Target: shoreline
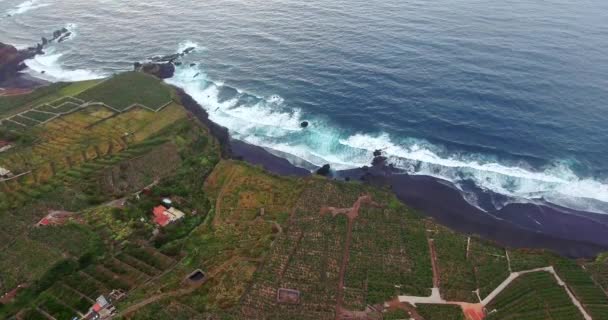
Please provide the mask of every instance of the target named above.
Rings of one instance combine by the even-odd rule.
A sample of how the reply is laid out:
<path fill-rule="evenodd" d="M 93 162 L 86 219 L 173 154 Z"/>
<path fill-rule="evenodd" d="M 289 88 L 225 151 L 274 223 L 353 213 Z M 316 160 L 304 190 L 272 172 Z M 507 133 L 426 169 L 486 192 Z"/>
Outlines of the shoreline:
<path fill-rule="evenodd" d="M 438 222 L 458 232 L 475 235 L 508 247 L 538 249 L 547 249 L 572 258 L 590 258 L 608 250 L 608 215 L 578 211 L 551 205 L 543 205 L 528 203 L 507 204 L 501 209 L 486 212 L 468 203 L 460 192 L 449 182 L 428 176 L 416 175 L 406 175 L 381 162 L 369 167 L 345 170 L 335 172 L 335 178 L 342 180 L 358 180 L 380 187 L 389 187 L 404 204 L 419 211 L 422 215 L 433 218 Z M 268 171 L 277 175 L 303 177 L 314 174 L 309 170 L 292 165 L 287 159 L 277 156 L 264 148 L 230 137 L 228 129 L 210 120 L 207 111 L 181 88 L 173 86 L 182 101 L 183 106 L 200 121 L 208 127 L 212 135 L 216 137 L 222 146 L 222 156 L 231 158 L 262 167 Z M 11 88 L 33 89 L 50 83 L 45 80 L 39 79 L 19 72 L 14 78 L 8 79 L 0 85 L 7 83 L 19 85 Z"/>
<path fill-rule="evenodd" d="M 579 211 L 547 205 L 541 205 L 529 203 L 508 204 L 499 210 L 492 212 L 486 212 L 468 203 L 459 191 L 449 182 L 428 176 L 415 176 L 404 174 L 382 164 L 374 167 L 337 171 L 336 175 L 341 180 L 358 180 L 380 187 L 389 187 L 403 203 L 419 211 L 422 215 L 433 218 L 438 222 L 456 231 L 467 234 L 476 235 L 484 239 L 496 242 L 507 247 L 537 249 L 547 249 L 571 258 L 591 258 L 608 249 L 608 216 L 600 214 Z M 231 138 L 232 157 L 259 166 L 275 174 L 299 177 L 313 175 L 310 171 L 294 166 L 286 159 L 276 156 L 264 148 Z"/>

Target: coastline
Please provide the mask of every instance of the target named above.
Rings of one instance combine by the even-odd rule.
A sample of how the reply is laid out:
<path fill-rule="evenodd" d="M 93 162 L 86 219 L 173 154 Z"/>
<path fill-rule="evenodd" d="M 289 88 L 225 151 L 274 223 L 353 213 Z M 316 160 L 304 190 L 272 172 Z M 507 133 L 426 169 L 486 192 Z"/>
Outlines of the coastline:
<path fill-rule="evenodd" d="M 517 204 L 508 204 L 499 210 L 485 212 L 467 202 L 460 191 L 449 182 L 432 177 L 419 175 L 413 176 L 399 172 L 381 161 L 370 167 L 337 171 L 334 178 L 344 180 L 359 180 L 380 187 L 389 187 L 401 201 L 423 214 L 456 231 L 468 234 L 473 234 L 508 247 L 539 249 L 547 249 L 571 258 L 589 258 L 608 250 L 608 215 L 584 212 L 548 205 L 527 203 Z M 310 170 L 292 165 L 287 159 L 278 156 L 262 147 L 231 138 L 227 129 L 209 119 L 208 113 L 189 95 L 183 89 L 173 86 L 181 100 L 184 107 L 208 128 L 221 144 L 223 156 L 243 161 L 262 167 L 268 171 L 278 175 L 304 177 L 312 174 Z M 33 89 L 49 82 L 21 73 L 1 84 L 10 83 L 11 88 Z"/>
<path fill-rule="evenodd" d="M 590 258 L 608 250 L 608 216 L 545 205 L 531 204 L 509 204 L 493 212 L 486 212 L 469 204 L 458 190 L 448 182 L 429 176 L 413 176 L 398 172 L 382 164 L 374 167 L 337 171 L 336 175 L 338 179 L 360 180 L 378 187 L 389 187 L 401 201 L 417 210 L 423 215 L 433 218 L 440 223 L 458 232 L 475 235 L 508 247 L 538 249 L 547 249 L 572 258 Z M 278 175 L 301 176 L 312 175 L 310 171 L 295 166 L 285 159 L 277 156 L 263 148 L 239 140 L 231 139 L 232 157 L 259 166 Z"/>

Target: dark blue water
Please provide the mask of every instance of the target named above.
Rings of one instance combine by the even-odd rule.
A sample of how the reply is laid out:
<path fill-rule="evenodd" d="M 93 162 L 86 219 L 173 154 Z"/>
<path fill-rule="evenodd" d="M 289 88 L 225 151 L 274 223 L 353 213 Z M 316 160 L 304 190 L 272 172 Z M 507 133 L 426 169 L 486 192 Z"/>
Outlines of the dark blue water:
<path fill-rule="evenodd" d="M 413 174 L 433 175 L 460 184 L 473 183 L 480 187 L 514 197 L 514 201 L 546 200 L 578 209 L 605 211 L 608 200 L 608 39 L 608 2 L 599 0 L 574 1 L 466 1 L 462 0 L 308 1 L 158 1 L 98 1 L 52 0 L 24 1 L 0 0 L 0 10 L 13 16 L 0 19 L 0 41 L 28 45 L 57 28 L 67 25 L 76 32 L 72 39 L 53 48 L 47 54 L 29 62 L 33 74 L 45 69 L 45 76 L 57 80 L 84 79 L 130 69 L 132 62 L 194 45 L 197 49 L 169 82 L 183 87 L 210 112 L 212 119 L 228 127 L 234 135 L 246 141 L 284 152 L 317 165 L 330 162 L 338 169 L 369 164 L 374 149 L 384 149 L 393 163 Z M 305 131 L 298 127 L 303 119 L 312 123 Z"/>

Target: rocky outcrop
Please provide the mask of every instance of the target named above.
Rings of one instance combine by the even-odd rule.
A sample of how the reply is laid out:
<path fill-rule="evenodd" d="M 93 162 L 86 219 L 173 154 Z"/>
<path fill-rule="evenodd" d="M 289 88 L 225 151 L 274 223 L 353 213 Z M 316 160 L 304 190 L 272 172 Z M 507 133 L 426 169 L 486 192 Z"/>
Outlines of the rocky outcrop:
<path fill-rule="evenodd" d="M 8 44 L 0 43 L 0 83 L 6 80 L 15 75 L 20 71 L 26 68 L 24 61 L 33 57 L 38 54 L 42 54 L 42 45 L 38 44 L 37 46 L 21 50 L 16 49 L 14 46 Z"/>
<path fill-rule="evenodd" d="M 2 83 L 17 75 L 17 73 L 27 67 L 24 63 L 25 60 L 30 59 L 39 54 L 43 54 L 44 47 L 55 41 L 60 42 L 65 41 L 71 34 L 69 30 L 64 28 L 53 31 L 53 36 L 50 40 L 42 36 L 41 43 L 38 43 L 34 46 L 19 50 L 13 46 L 8 44 L 0 43 L 0 83 Z"/>
<path fill-rule="evenodd" d="M 165 79 L 170 78 L 174 75 L 175 71 L 175 66 L 173 63 L 169 62 L 158 63 L 158 62 L 143 63 L 135 62 L 134 65 L 134 70 L 150 74 L 155 76 L 161 79 Z"/>
<path fill-rule="evenodd" d="M 175 67 L 183 64 L 178 60 L 196 49 L 193 47 L 189 47 L 181 52 L 173 54 L 161 56 L 152 57 L 149 61 L 144 63 L 136 62 L 134 64 L 134 70 L 147 73 L 155 76 L 161 79 L 171 78 L 175 72 Z"/>

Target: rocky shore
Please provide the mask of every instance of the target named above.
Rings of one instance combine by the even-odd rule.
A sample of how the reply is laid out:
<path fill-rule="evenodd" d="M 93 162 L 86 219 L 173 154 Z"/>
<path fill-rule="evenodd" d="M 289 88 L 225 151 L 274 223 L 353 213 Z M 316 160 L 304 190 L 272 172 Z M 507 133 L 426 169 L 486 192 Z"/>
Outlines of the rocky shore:
<path fill-rule="evenodd" d="M 44 48 L 54 42 L 62 42 L 71 36 L 71 32 L 66 28 L 62 28 L 53 32 L 51 38 L 42 37 L 40 42 L 33 46 L 20 50 L 9 44 L 0 43 L 0 87 L 7 88 L 23 88 L 34 87 L 46 82 L 33 78 L 24 76 L 19 72 L 27 68 L 25 60 L 30 59 L 40 54 L 44 54 Z"/>
<path fill-rule="evenodd" d="M 143 72 L 154 75 L 161 79 L 165 79 L 170 78 L 174 75 L 175 71 L 175 66 L 181 65 L 182 62 L 178 60 L 196 49 L 193 47 L 189 47 L 178 53 L 161 56 L 157 56 L 150 59 L 146 62 L 134 62 L 134 70 Z"/>

